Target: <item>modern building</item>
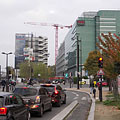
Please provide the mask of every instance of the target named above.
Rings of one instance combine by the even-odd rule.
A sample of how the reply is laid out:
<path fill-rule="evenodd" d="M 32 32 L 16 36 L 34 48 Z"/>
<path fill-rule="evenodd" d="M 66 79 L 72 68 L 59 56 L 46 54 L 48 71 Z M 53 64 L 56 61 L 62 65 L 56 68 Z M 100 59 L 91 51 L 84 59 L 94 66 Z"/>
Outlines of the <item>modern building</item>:
<path fill-rule="evenodd" d="M 83 66 L 85 62 L 88 57 L 89 52 L 94 51 L 92 50 L 98 49 L 96 45 L 97 42 L 99 42 L 98 37 L 99 35 L 100 37 L 102 32 L 103 33 L 107 36 L 110 31 L 112 34 L 115 33 L 119 36 L 120 36 L 120 10 L 101 10 L 97 12 L 84 12 L 81 17 L 78 17 L 71 29 L 66 36 L 64 41 L 65 43 L 65 61 L 64 72 L 67 73 L 72 73 L 72 75 L 77 76 L 77 43 L 78 41 L 79 49 L 79 70 L 82 70 Z M 82 72 L 84 74 L 82 74 L 84 77 L 85 73 Z"/>
<path fill-rule="evenodd" d="M 48 39 L 49 38 L 40 36 L 38 37 L 32 37 L 32 39 L 27 38 L 26 41 L 26 47 L 28 47 L 32 49 L 33 49 L 33 53 L 32 56 L 35 62 L 41 62 L 45 64 L 48 64 L 48 54 L 49 56 L 48 51 Z"/>
<path fill-rule="evenodd" d="M 45 37 L 40 36 L 38 37 L 34 37 L 33 34 L 24 34 L 18 33 L 16 34 L 15 49 L 15 68 L 17 69 L 19 68 L 19 64 L 25 60 L 30 60 L 36 62 L 41 62 L 45 64 L 48 64 L 48 39 Z"/>
<path fill-rule="evenodd" d="M 58 55 L 56 59 L 56 76 L 63 76 L 64 75 L 65 67 L 65 42 L 63 42 L 60 46 L 60 48 L 58 50 Z"/>

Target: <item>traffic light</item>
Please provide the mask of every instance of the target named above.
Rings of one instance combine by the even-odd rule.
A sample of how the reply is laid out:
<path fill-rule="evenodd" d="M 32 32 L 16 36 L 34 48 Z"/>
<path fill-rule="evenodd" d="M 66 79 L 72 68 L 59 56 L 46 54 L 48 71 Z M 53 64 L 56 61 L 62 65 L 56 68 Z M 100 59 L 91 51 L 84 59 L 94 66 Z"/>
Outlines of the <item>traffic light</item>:
<path fill-rule="evenodd" d="M 99 68 L 103 68 L 103 59 L 104 58 L 100 57 L 98 59 L 98 66 Z"/>

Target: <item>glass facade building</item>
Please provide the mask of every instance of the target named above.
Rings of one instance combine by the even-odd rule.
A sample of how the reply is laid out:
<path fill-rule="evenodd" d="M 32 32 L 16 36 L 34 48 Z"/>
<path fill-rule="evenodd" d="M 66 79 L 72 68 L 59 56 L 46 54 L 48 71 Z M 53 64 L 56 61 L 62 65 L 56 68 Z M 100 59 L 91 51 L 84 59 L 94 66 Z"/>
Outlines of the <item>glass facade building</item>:
<path fill-rule="evenodd" d="M 81 17 L 78 17 L 78 18 L 75 22 L 71 29 L 66 36 L 64 42 L 65 40 L 65 72 L 68 73 L 73 72 L 71 73 L 75 76 L 77 76 L 77 55 L 77 41 L 79 41 L 79 69 L 81 69 L 81 65 L 83 67 L 85 66 L 83 66 L 85 62 L 88 57 L 89 52 L 94 51 L 92 50 L 98 49 L 96 45 L 97 42 L 99 42 L 98 37 L 99 36 L 103 33 L 107 35 L 108 35 L 109 32 L 114 33 L 116 33 L 116 35 L 120 36 L 120 11 L 116 10 L 101 10 L 97 12 L 84 12 Z M 84 73 L 83 75 L 85 75 Z"/>

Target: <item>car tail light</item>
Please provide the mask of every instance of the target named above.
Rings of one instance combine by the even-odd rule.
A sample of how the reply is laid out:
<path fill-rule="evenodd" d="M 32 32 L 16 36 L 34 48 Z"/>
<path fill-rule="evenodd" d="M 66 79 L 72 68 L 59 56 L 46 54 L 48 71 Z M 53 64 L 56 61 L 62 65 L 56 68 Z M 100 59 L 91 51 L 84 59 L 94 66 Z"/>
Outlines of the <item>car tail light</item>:
<path fill-rule="evenodd" d="M 38 103 L 40 102 L 40 96 L 36 96 L 36 98 L 35 102 Z"/>
<path fill-rule="evenodd" d="M 6 107 L 2 107 L 1 109 L 0 107 L 0 115 L 6 115 L 7 111 L 7 108 Z"/>
<path fill-rule="evenodd" d="M 29 87 L 23 87 L 23 89 L 27 89 Z"/>
<path fill-rule="evenodd" d="M 34 106 L 31 106 L 31 108 L 38 108 L 40 106 L 36 105 L 32 105 Z"/>
<path fill-rule="evenodd" d="M 55 87 L 55 92 L 54 92 L 56 96 L 59 92 L 56 90 L 56 89 Z"/>

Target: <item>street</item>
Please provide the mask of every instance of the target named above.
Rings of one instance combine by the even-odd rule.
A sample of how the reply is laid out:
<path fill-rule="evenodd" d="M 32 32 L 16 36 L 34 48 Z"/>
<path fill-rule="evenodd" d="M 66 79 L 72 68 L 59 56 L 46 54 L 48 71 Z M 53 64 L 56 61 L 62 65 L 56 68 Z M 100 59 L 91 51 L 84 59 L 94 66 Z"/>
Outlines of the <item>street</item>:
<path fill-rule="evenodd" d="M 47 111 L 44 113 L 43 117 L 38 117 L 34 115 L 33 114 L 30 120 L 51 120 L 52 118 L 58 114 L 65 108 L 74 101 L 77 100 L 78 100 L 78 104 L 79 103 L 74 110 L 66 119 L 69 120 L 74 120 L 72 119 L 76 120 L 80 118 L 82 119 L 80 120 L 86 120 L 87 116 L 89 111 L 90 105 L 91 102 L 89 97 L 88 94 L 77 91 L 70 91 L 66 90 L 67 97 L 67 101 L 66 104 L 62 104 L 61 107 L 55 107 L 54 105 L 51 112 Z M 61 84 L 62 87 L 69 88 L 69 84 L 65 85 L 65 86 Z"/>

